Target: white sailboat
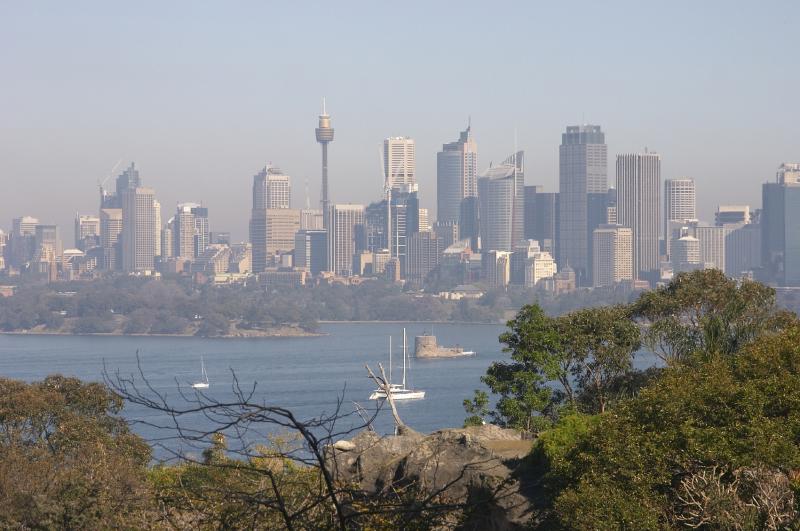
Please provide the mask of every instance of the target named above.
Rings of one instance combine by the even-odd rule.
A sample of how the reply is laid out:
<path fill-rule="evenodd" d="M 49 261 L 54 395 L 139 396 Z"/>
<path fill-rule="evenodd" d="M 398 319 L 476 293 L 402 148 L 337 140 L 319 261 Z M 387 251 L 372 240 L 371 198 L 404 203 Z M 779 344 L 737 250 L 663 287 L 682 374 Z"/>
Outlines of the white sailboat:
<path fill-rule="evenodd" d="M 395 384 L 391 383 L 392 364 L 391 351 L 391 336 L 389 339 L 389 390 L 394 401 L 395 400 L 424 399 L 425 395 L 425 391 L 421 390 L 416 390 L 407 388 L 407 348 L 406 331 L 404 327 L 403 332 L 403 375 L 401 384 Z M 370 400 L 382 400 L 387 398 L 386 392 L 382 387 L 374 391 L 369 397 Z"/>
<path fill-rule="evenodd" d="M 209 382 L 205 367 L 203 359 L 201 355 L 201 381 L 193 383 L 191 386 L 195 389 L 205 389 L 209 387 Z"/>

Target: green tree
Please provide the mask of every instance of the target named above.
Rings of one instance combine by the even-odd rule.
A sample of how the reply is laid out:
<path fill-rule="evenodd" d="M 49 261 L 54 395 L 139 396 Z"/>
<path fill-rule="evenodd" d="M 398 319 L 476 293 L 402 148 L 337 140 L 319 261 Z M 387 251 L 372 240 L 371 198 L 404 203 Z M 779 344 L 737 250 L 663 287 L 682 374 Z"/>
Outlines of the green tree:
<path fill-rule="evenodd" d="M 146 518 L 151 505 L 145 482 L 146 467 L 150 457 L 150 448 L 137 436 L 133 435 L 118 414 L 122 407 L 122 400 L 101 384 L 86 384 L 72 378 L 53 376 L 32 384 L 0 378 L 0 527 L 23 529 L 86 529 L 147 527 Z"/>
<path fill-rule="evenodd" d="M 795 318 L 793 314 L 777 309 L 775 302 L 775 290 L 757 282 L 746 280 L 738 281 L 728 278 L 719 270 L 708 269 L 686 273 L 680 273 L 666 286 L 643 294 L 634 305 L 634 315 L 646 325 L 644 344 L 668 363 L 690 361 L 695 354 L 709 355 L 714 353 L 731 354 L 760 335 L 781 330 L 790 324 Z"/>
<path fill-rule="evenodd" d="M 506 345 L 503 350 L 511 353 L 511 362 L 493 362 L 481 379 L 493 393 L 500 395 L 492 418 L 499 424 L 528 431 L 537 431 L 551 424 L 546 414 L 551 411 L 555 401 L 553 388 L 547 385 L 549 381 L 561 379 L 569 386 L 568 377 L 564 367 L 564 351 L 557 322 L 546 315 L 538 305 L 529 305 L 522 308 L 515 318 L 508 322 L 509 331 L 500 336 L 500 341 Z"/>
<path fill-rule="evenodd" d="M 557 320 L 564 348 L 564 356 L 570 361 L 571 373 L 574 377 L 579 391 L 593 398 L 589 401 L 590 412 L 603 413 L 612 397 L 614 384 L 618 379 L 632 370 L 632 362 L 635 351 L 640 347 L 639 328 L 631 321 L 628 307 L 620 306 L 607 306 L 576 311 L 558 318 Z"/>
<path fill-rule="evenodd" d="M 485 424 L 485 418 L 489 413 L 489 399 L 488 395 L 485 391 L 475 390 L 472 399 L 464 399 L 463 406 L 466 412 L 469 416 L 465 419 L 464 426 L 479 426 Z"/>

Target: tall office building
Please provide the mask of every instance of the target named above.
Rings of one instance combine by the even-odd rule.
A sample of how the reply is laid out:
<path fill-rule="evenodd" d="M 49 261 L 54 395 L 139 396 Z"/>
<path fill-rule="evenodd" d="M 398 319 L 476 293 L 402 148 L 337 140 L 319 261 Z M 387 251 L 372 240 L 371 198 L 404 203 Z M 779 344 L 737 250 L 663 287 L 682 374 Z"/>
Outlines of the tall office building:
<path fill-rule="evenodd" d="M 391 190 L 390 201 L 390 224 L 388 229 L 390 254 L 394 258 L 398 258 L 401 270 L 401 276 L 405 276 L 406 259 L 408 240 L 412 235 L 420 232 L 419 203 L 416 191 L 403 191 L 397 188 Z"/>
<path fill-rule="evenodd" d="M 544 192 L 542 186 L 525 186 L 525 223 L 524 238 L 538 241 L 542 249 L 555 255 L 555 249 L 558 233 L 558 193 Z"/>
<path fill-rule="evenodd" d="M 252 194 L 253 204 L 252 209 L 265 209 L 290 208 L 291 200 L 291 190 L 290 177 L 282 172 L 281 169 L 271 165 L 267 165 L 258 173 L 253 177 L 253 190 Z"/>
<path fill-rule="evenodd" d="M 74 238 L 75 238 L 75 247 L 85 252 L 92 248 L 99 246 L 100 242 L 100 220 L 98 216 L 76 214 Z"/>
<path fill-rule="evenodd" d="M 353 259 L 356 249 L 356 226 L 364 223 L 364 205 L 335 204 L 329 207 L 328 217 L 328 270 L 338 275 L 351 276 L 353 268 Z"/>
<path fill-rule="evenodd" d="M 761 227 L 757 224 L 749 223 L 741 225 L 730 226 L 730 230 L 725 236 L 725 274 L 733 278 L 739 278 L 751 274 L 761 267 Z"/>
<path fill-rule="evenodd" d="M 510 251 L 496 250 L 482 251 L 481 261 L 484 278 L 487 284 L 492 287 L 504 287 L 508 285 L 510 281 L 510 266 L 512 253 Z"/>
<path fill-rule="evenodd" d="M 468 197 L 476 197 L 478 193 L 477 186 L 477 145 L 471 134 L 471 128 L 468 124 L 467 130 L 461 132 L 457 141 L 444 144 L 441 151 L 437 153 L 437 221 L 442 222 L 460 223 L 461 202 Z"/>
<path fill-rule="evenodd" d="M 697 220 L 696 205 L 696 192 L 695 181 L 690 178 L 680 178 L 676 179 L 665 179 L 664 184 L 664 228 L 663 237 L 665 241 L 666 256 L 670 255 L 670 243 L 676 236 L 675 231 L 688 220 Z"/>
<path fill-rule="evenodd" d="M 760 222 L 762 231 L 761 243 L 762 247 L 762 266 L 764 270 L 764 280 L 791 287 L 800 286 L 800 163 L 783 163 L 776 174 L 776 182 L 766 183 L 762 185 L 762 209 Z"/>
<path fill-rule="evenodd" d="M 155 240 L 157 231 L 155 205 L 155 193 L 153 189 L 141 187 L 132 189 L 126 189 L 122 194 L 122 216 L 123 220 L 122 241 L 122 254 L 123 270 L 129 273 L 154 271 L 156 246 Z"/>
<path fill-rule="evenodd" d="M 327 269 L 327 242 L 326 231 L 323 229 L 302 229 L 296 233 L 295 237 L 294 252 L 294 263 L 295 267 L 307 269 L 312 275 L 316 275 Z"/>
<path fill-rule="evenodd" d="M 54 225 L 37 224 L 35 230 L 35 245 L 34 260 L 38 262 L 56 262 L 61 260 L 62 252 L 62 244 L 60 238 L 58 227 Z"/>
<path fill-rule="evenodd" d="M 321 210 L 305 209 L 300 211 L 301 213 L 301 230 L 316 230 L 324 228 L 324 215 Z"/>
<path fill-rule="evenodd" d="M 317 141 L 321 146 L 322 156 L 321 183 L 321 209 L 324 214 L 323 223 L 327 223 L 327 214 L 329 205 L 328 174 L 328 144 L 334 140 L 334 130 L 331 126 L 331 120 L 326 111 L 325 100 L 323 97 L 323 106 L 322 113 L 319 117 L 318 126 L 315 131 Z"/>
<path fill-rule="evenodd" d="M 524 187 L 524 152 L 519 151 L 509 157 L 500 165 L 491 167 L 483 173 L 479 179 L 479 219 L 481 243 L 482 250 L 500 250 L 511 251 L 514 244 L 524 238 L 524 210 L 525 206 Z"/>
<path fill-rule="evenodd" d="M 123 225 L 123 214 L 121 208 L 104 208 L 100 210 L 100 242 L 103 254 L 103 258 L 101 268 L 110 271 L 120 270 L 122 266 L 120 237 L 121 237 Z"/>
<path fill-rule="evenodd" d="M 594 287 L 608 287 L 620 282 L 633 280 L 633 234 L 630 228 L 619 225 L 602 224 L 593 231 L 593 281 Z"/>
<path fill-rule="evenodd" d="M 725 248 L 726 236 L 732 229 L 721 226 L 698 225 L 694 229 L 694 236 L 699 242 L 700 262 L 704 268 L 715 268 L 724 272 L 726 269 L 726 252 Z"/>
<path fill-rule="evenodd" d="M 696 270 L 704 268 L 700 254 L 700 240 L 697 238 L 688 234 L 683 234 L 679 233 L 679 238 L 673 238 L 672 247 L 671 260 L 674 274 Z"/>
<path fill-rule="evenodd" d="M 408 137 L 389 137 L 384 140 L 383 151 L 384 174 L 387 181 L 387 188 L 392 189 L 398 189 L 411 192 L 417 190 L 415 148 L 415 144 L 414 140 Z"/>
<path fill-rule="evenodd" d="M 481 246 L 482 252 L 491 251 L 511 251 L 514 244 L 513 235 L 513 217 L 515 202 L 514 166 L 504 164 L 490 168 L 483 173 L 478 181 L 479 197 L 479 215 Z"/>
<path fill-rule="evenodd" d="M 462 200 L 459 219 L 459 239 L 469 241 L 469 245 L 471 250 L 478 252 L 480 248 L 480 201 L 478 196 L 467 197 Z"/>
<path fill-rule="evenodd" d="M 720 226 L 742 224 L 749 224 L 751 221 L 750 205 L 719 205 L 715 214 L 715 225 Z"/>
<path fill-rule="evenodd" d="M 178 204 L 176 215 L 172 219 L 172 226 L 173 230 L 171 255 L 182 259 L 193 260 L 202 254 L 210 243 L 210 232 L 208 220 L 208 209 L 196 203 L 187 202 Z"/>
<path fill-rule="evenodd" d="M 155 198 L 153 202 L 154 213 L 155 217 L 155 231 L 154 235 L 155 249 L 155 257 L 162 257 L 161 238 L 162 223 L 161 212 L 161 204 Z"/>
<path fill-rule="evenodd" d="M 617 214 L 619 224 L 631 228 L 633 232 L 633 257 L 634 279 L 646 278 L 652 281 L 654 272 L 659 270 L 660 178 L 661 156 L 655 153 L 619 154 L 616 161 L 617 186 Z"/>
<path fill-rule="evenodd" d="M 409 237 L 406 259 L 405 275 L 406 279 L 415 284 L 421 285 L 429 273 L 438 266 L 442 250 L 440 241 L 434 233 L 430 232 L 418 232 Z"/>
<path fill-rule="evenodd" d="M 595 211 L 606 210 L 601 198 L 607 193 L 607 148 L 604 134 L 599 125 L 583 125 L 581 126 L 568 126 L 563 134 L 559 152 L 559 234 L 556 244 L 558 252 L 557 262 L 563 268 L 568 265 L 575 271 L 578 285 L 591 286 L 591 265 L 590 257 L 593 231 L 598 224 L 599 215 Z"/>

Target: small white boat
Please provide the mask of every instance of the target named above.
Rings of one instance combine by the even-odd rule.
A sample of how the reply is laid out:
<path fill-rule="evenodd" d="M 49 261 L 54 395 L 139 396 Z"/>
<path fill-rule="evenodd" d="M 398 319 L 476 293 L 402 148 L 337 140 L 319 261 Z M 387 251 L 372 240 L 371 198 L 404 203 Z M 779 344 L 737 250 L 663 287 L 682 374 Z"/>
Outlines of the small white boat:
<path fill-rule="evenodd" d="M 407 374 L 407 350 L 406 331 L 404 327 L 403 332 L 403 376 L 401 384 L 391 384 L 392 363 L 391 335 L 389 339 L 389 391 L 393 400 L 399 400 L 422 399 L 425 397 L 425 391 L 406 388 Z M 387 397 L 386 391 L 382 388 L 377 389 L 369 396 L 369 400 L 385 400 Z"/>
<path fill-rule="evenodd" d="M 209 387 L 209 382 L 207 374 L 205 369 L 204 361 L 201 355 L 201 381 L 193 383 L 191 386 L 195 389 L 205 389 Z"/>

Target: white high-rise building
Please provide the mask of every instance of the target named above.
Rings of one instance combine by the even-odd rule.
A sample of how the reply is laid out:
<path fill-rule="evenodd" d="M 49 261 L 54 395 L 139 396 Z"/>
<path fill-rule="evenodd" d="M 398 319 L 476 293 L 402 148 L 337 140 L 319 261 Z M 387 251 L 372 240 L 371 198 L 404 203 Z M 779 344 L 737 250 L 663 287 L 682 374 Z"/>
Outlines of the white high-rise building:
<path fill-rule="evenodd" d="M 153 206 L 155 217 L 155 232 L 154 236 L 155 248 L 155 256 L 158 257 L 162 256 L 161 239 L 162 220 L 161 217 L 161 207 L 160 203 L 155 198 Z"/>
<path fill-rule="evenodd" d="M 671 257 L 674 275 L 681 272 L 686 272 L 702 268 L 703 266 L 700 255 L 700 241 L 695 237 L 686 234 L 674 240 L 672 244 L 673 250 Z"/>
<path fill-rule="evenodd" d="M 518 151 L 506 159 L 502 164 L 491 167 L 484 172 L 479 179 L 479 209 L 481 249 L 511 251 L 515 243 L 524 240 L 524 152 Z"/>
<path fill-rule="evenodd" d="M 282 208 L 290 208 L 291 200 L 291 190 L 290 177 L 282 172 L 280 168 L 271 165 L 267 165 L 257 174 L 253 177 L 253 209 Z"/>
<path fill-rule="evenodd" d="M 718 226 L 697 226 L 694 230 L 694 235 L 699 242 L 699 259 L 704 268 L 715 268 L 724 272 L 726 269 L 726 259 L 725 246 L 726 236 L 733 228 Z"/>
<path fill-rule="evenodd" d="M 122 195 L 122 215 L 123 219 L 122 242 L 122 254 L 123 270 L 130 273 L 139 272 L 148 272 L 154 270 L 155 264 L 156 240 L 157 229 L 156 225 L 155 194 L 154 189 L 138 187 L 133 189 L 125 190 Z"/>
<path fill-rule="evenodd" d="M 593 282 L 595 287 L 612 286 L 618 282 L 633 280 L 633 233 L 630 228 L 614 224 L 599 225 L 593 232 Z"/>
<path fill-rule="evenodd" d="M 459 223 L 462 200 L 467 197 L 474 197 L 478 196 L 477 151 L 477 145 L 471 134 L 471 129 L 469 125 L 466 130 L 460 133 L 459 140 L 444 144 L 441 151 L 437 153 L 437 221 L 441 223 Z"/>
<path fill-rule="evenodd" d="M 664 186 L 664 234 L 666 254 L 670 256 L 670 242 L 678 236 L 673 232 L 680 229 L 680 225 L 689 220 L 697 220 L 696 205 L 696 192 L 695 181 L 690 178 L 665 179 Z"/>
<path fill-rule="evenodd" d="M 415 144 L 414 140 L 408 137 L 389 137 L 384 140 L 383 153 L 384 171 L 389 188 L 410 192 L 417 191 L 415 151 Z"/>
<path fill-rule="evenodd" d="M 431 227 L 429 219 L 429 212 L 427 208 L 419 208 L 419 232 L 431 232 Z"/>
<path fill-rule="evenodd" d="M 617 216 L 619 224 L 631 228 L 633 233 L 633 273 L 636 280 L 644 274 L 659 270 L 660 180 L 661 157 L 657 153 L 647 153 L 618 155 L 616 164 L 617 186 Z"/>
<path fill-rule="evenodd" d="M 355 226 L 364 223 L 364 205 L 335 204 L 329 207 L 327 224 L 329 232 L 328 237 L 328 270 L 338 275 L 347 276 L 353 275 L 353 260 L 355 253 Z"/>
<path fill-rule="evenodd" d="M 557 272 L 557 266 L 555 261 L 550 253 L 545 251 L 534 252 L 526 261 L 525 266 L 525 273 L 524 284 L 526 288 L 533 288 L 537 286 L 540 281 L 546 279 L 554 277 Z"/>
<path fill-rule="evenodd" d="M 75 247 L 81 250 L 85 251 L 92 247 L 99 245 L 100 233 L 100 220 L 98 216 L 76 214 L 75 223 Z"/>

